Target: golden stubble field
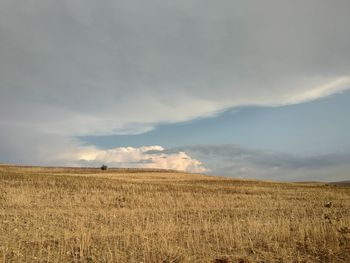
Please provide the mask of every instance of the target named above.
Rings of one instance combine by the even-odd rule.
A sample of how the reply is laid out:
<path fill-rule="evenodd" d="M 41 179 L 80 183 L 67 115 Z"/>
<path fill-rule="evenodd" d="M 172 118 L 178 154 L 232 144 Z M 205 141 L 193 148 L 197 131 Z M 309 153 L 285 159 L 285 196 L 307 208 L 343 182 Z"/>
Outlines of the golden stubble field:
<path fill-rule="evenodd" d="M 144 170 L 114 170 L 26 167 L 0 166 L 0 262 L 182 262 L 240 262 L 350 262 L 350 187 L 318 184 L 293 184 L 227 179 L 223 178 L 172 172 Z M 325 204 L 331 201 L 332 205 L 327 208 Z"/>

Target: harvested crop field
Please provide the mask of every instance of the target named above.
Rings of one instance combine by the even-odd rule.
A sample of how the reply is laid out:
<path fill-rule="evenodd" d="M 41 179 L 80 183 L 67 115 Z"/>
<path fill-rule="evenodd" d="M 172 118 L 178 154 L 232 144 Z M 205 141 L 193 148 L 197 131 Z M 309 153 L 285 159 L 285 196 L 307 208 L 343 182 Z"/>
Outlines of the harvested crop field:
<path fill-rule="evenodd" d="M 280 183 L 229 179 L 169 171 L 155 170 L 112 169 L 105 171 L 94 169 L 26 167 L 6 166 L 0 166 L 0 262 L 223 262 L 350 262 L 350 188 L 343 185 Z"/>

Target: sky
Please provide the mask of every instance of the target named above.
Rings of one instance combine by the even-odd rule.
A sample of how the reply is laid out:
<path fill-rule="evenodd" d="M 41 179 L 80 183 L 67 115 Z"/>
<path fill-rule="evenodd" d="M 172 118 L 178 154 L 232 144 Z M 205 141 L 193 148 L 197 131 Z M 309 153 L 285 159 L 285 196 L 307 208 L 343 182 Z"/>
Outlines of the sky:
<path fill-rule="evenodd" d="M 272 0 L 218 1 L 195 0 L 163 1 L 61 0 L 0 0 L 0 163 L 40 165 L 99 166 L 104 163 L 116 167 L 137 167 L 173 169 L 233 177 L 291 181 L 304 181 L 309 180 L 334 181 L 350 179 L 350 33 L 350 2 L 346 0 L 329 1 L 325 0 L 295 1 Z"/>

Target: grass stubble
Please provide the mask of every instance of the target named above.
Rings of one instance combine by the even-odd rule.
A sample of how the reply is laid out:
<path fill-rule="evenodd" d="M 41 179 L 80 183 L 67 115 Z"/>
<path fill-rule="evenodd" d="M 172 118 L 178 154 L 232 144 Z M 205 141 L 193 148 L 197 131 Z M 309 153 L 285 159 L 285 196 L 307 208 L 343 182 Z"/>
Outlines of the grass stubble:
<path fill-rule="evenodd" d="M 218 263 L 239 262 L 350 262 L 350 187 L 321 184 L 300 184 L 239 180 L 168 171 L 120 169 L 101 171 L 96 169 L 53 168 L 31 167 L 0 166 L 0 262 L 170 262 L 214 262 Z M 332 201 L 331 206 L 325 204 Z"/>

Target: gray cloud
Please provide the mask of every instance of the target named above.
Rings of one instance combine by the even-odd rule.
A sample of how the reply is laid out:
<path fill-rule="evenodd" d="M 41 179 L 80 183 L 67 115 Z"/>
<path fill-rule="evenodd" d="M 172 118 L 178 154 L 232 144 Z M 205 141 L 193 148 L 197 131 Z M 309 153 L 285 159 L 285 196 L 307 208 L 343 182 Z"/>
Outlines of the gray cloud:
<path fill-rule="evenodd" d="M 251 104 L 265 105 L 296 102 L 323 96 L 349 86 L 350 79 L 336 80 L 349 75 L 350 67 L 349 1 L 244 1 L 146 1 L 67 1 L 1 0 L 0 5 L 0 93 L 0 121 L 43 125 L 50 131 L 69 134 L 108 134 L 121 132 L 131 123 L 145 123 L 149 126 L 160 121 L 174 122 L 188 119 L 228 107 Z M 320 85 L 334 83 L 333 88 L 320 89 Z"/>
<path fill-rule="evenodd" d="M 72 157 L 84 146 L 78 141 L 74 139 L 56 134 L 43 132 L 39 127 L 32 126 L 32 127 L 17 125 L 2 125 L 0 122 L 0 129 L 1 133 L 0 140 L 0 162 L 5 163 L 10 163 L 26 165 L 74 165 L 76 160 Z"/>
<path fill-rule="evenodd" d="M 210 171 L 211 174 L 235 177 L 269 179 L 289 181 L 302 181 L 309 180 L 332 181 L 348 180 L 350 168 L 350 154 L 331 154 L 315 156 L 299 156 L 283 153 L 250 149 L 235 145 L 199 145 L 195 146 L 180 147 L 166 150 L 165 153 L 184 151 L 194 158 L 202 161 Z"/>
<path fill-rule="evenodd" d="M 310 100 L 344 90 L 350 86 L 350 35 L 348 31 L 350 2 L 345 0 L 333 1 L 322 0 L 300 1 L 205 1 L 193 0 L 167 1 L 153 0 L 149 1 L 75 0 L 52 1 L 42 0 L 0 0 L 0 154 L 2 160 L 36 162 L 50 159 L 59 164 L 59 159 L 54 153 L 70 151 L 80 147 L 80 143 L 69 138 L 78 135 L 87 135 L 137 133 L 152 129 L 153 125 L 160 122 L 176 122 L 214 113 L 221 109 L 243 105 L 270 105 L 294 103 Z"/>

